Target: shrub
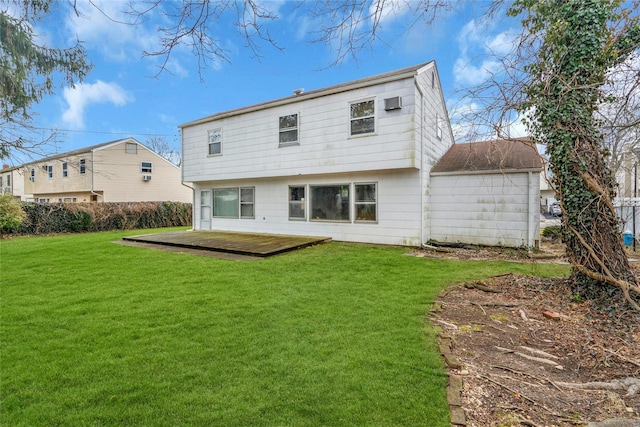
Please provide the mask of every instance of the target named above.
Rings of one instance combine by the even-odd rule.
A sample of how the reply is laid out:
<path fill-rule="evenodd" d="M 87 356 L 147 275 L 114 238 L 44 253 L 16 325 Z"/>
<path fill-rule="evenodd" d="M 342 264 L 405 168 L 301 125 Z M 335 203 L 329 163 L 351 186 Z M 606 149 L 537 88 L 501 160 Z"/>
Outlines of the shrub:
<path fill-rule="evenodd" d="M 561 226 L 549 226 L 544 228 L 542 232 L 542 236 L 548 240 L 555 240 L 553 241 L 560 239 L 562 234 L 562 230 Z"/>
<path fill-rule="evenodd" d="M 41 234 L 67 232 L 102 231 L 136 229 L 156 228 L 191 225 L 191 205 L 178 202 L 132 202 L 128 203 L 53 203 L 49 204 L 29 203 L 23 203 L 22 208 L 26 215 L 25 221 L 14 232 L 20 234 Z"/>
<path fill-rule="evenodd" d="M 16 229 L 22 224 L 26 217 L 25 213 L 21 208 L 20 204 L 11 194 L 7 194 L 0 196 L 0 232 L 4 233 L 4 232 Z"/>

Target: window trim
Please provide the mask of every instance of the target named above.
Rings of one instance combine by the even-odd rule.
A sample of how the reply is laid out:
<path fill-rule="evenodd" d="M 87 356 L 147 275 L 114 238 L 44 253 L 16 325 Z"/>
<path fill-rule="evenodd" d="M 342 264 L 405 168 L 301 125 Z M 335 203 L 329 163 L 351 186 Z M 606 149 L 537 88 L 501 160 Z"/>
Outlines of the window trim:
<path fill-rule="evenodd" d="M 214 128 L 216 129 L 211 129 L 207 131 L 207 139 L 208 155 L 209 157 L 220 156 L 222 155 L 222 145 L 223 139 L 222 128 Z M 219 141 L 217 142 L 212 142 L 211 139 L 211 135 L 215 133 L 219 133 Z M 211 146 L 216 144 L 219 145 L 219 149 L 217 153 L 211 153 Z"/>
<path fill-rule="evenodd" d="M 153 163 L 148 161 L 141 161 L 141 173 L 145 174 L 149 174 L 152 173 L 153 169 Z M 145 164 L 147 164 L 150 166 L 146 167 L 145 168 Z"/>
<path fill-rule="evenodd" d="M 287 114 L 278 117 L 278 139 L 279 147 L 284 147 L 291 146 L 300 145 L 300 116 L 299 112 L 294 112 L 296 113 Z M 288 116 L 296 116 L 296 123 L 295 127 L 287 128 L 283 128 L 279 125 L 282 118 Z M 292 141 L 283 142 L 281 139 L 281 135 L 286 132 L 290 132 L 294 131 L 295 129 L 296 135 L 296 140 Z"/>
<path fill-rule="evenodd" d="M 348 106 L 348 115 L 349 119 L 348 130 L 348 137 L 353 138 L 364 137 L 374 135 L 377 133 L 377 116 L 376 97 L 370 97 L 357 100 L 353 101 L 349 101 Z M 369 118 L 373 118 L 373 130 L 369 132 L 353 134 L 352 129 L 352 125 L 353 121 L 366 119 Z M 368 116 L 358 117 L 352 117 L 352 106 L 356 104 L 361 104 L 368 102 L 373 102 L 373 114 Z"/>
<path fill-rule="evenodd" d="M 378 182 L 354 182 L 353 199 L 354 199 L 353 208 L 354 208 L 353 215 L 355 223 L 367 223 L 371 224 L 378 223 Z M 375 194 L 374 201 L 359 201 L 357 198 L 357 187 L 365 185 L 374 185 Z M 357 212 L 357 205 L 373 205 L 375 218 L 374 220 L 358 219 Z"/>

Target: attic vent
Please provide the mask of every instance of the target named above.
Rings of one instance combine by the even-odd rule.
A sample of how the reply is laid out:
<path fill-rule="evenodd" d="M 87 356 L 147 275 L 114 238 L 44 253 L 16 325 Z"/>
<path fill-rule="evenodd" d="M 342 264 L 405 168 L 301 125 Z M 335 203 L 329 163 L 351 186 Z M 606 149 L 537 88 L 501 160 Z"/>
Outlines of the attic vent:
<path fill-rule="evenodd" d="M 304 88 L 301 88 L 293 90 L 293 94 L 297 96 L 303 94 L 304 92 Z"/>
<path fill-rule="evenodd" d="M 392 110 L 401 109 L 402 107 L 402 98 L 398 96 L 399 97 L 396 97 L 388 98 L 384 100 L 385 104 L 385 110 L 388 111 Z"/>

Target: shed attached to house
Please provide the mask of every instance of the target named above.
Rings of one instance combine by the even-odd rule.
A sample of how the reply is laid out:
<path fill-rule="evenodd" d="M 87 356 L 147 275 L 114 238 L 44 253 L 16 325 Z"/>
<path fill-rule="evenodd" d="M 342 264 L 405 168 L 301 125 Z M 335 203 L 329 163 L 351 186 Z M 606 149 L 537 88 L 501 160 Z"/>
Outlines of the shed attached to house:
<path fill-rule="evenodd" d="M 540 174 L 543 170 L 543 162 L 534 145 L 526 139 L 497 140 L 460 144 L 454 144 L 431 171 L 430 206 L 430 237 L 432 241 L 453 243 L 458 242 L 484 245 L 518 247 L 535 247 L 539 246 L 540 220 Z"/>

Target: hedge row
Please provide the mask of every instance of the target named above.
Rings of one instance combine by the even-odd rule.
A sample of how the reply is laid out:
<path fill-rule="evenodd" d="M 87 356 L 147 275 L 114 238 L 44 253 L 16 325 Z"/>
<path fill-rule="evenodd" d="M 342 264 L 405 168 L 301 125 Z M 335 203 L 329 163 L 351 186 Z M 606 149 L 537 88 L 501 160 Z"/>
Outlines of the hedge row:
<path fill-rule="evenodd" d="M 71 232 L 85 232 L 119 230 L 155 228 L 192 225 L 192 204 L 177 202 L 134 202 L 128 203 L 119 203 L 21 203 L 22 209 L 26 214 L 26 218 L 19 227 L 8 232 L 18 234 L 41 234 Z"/>

